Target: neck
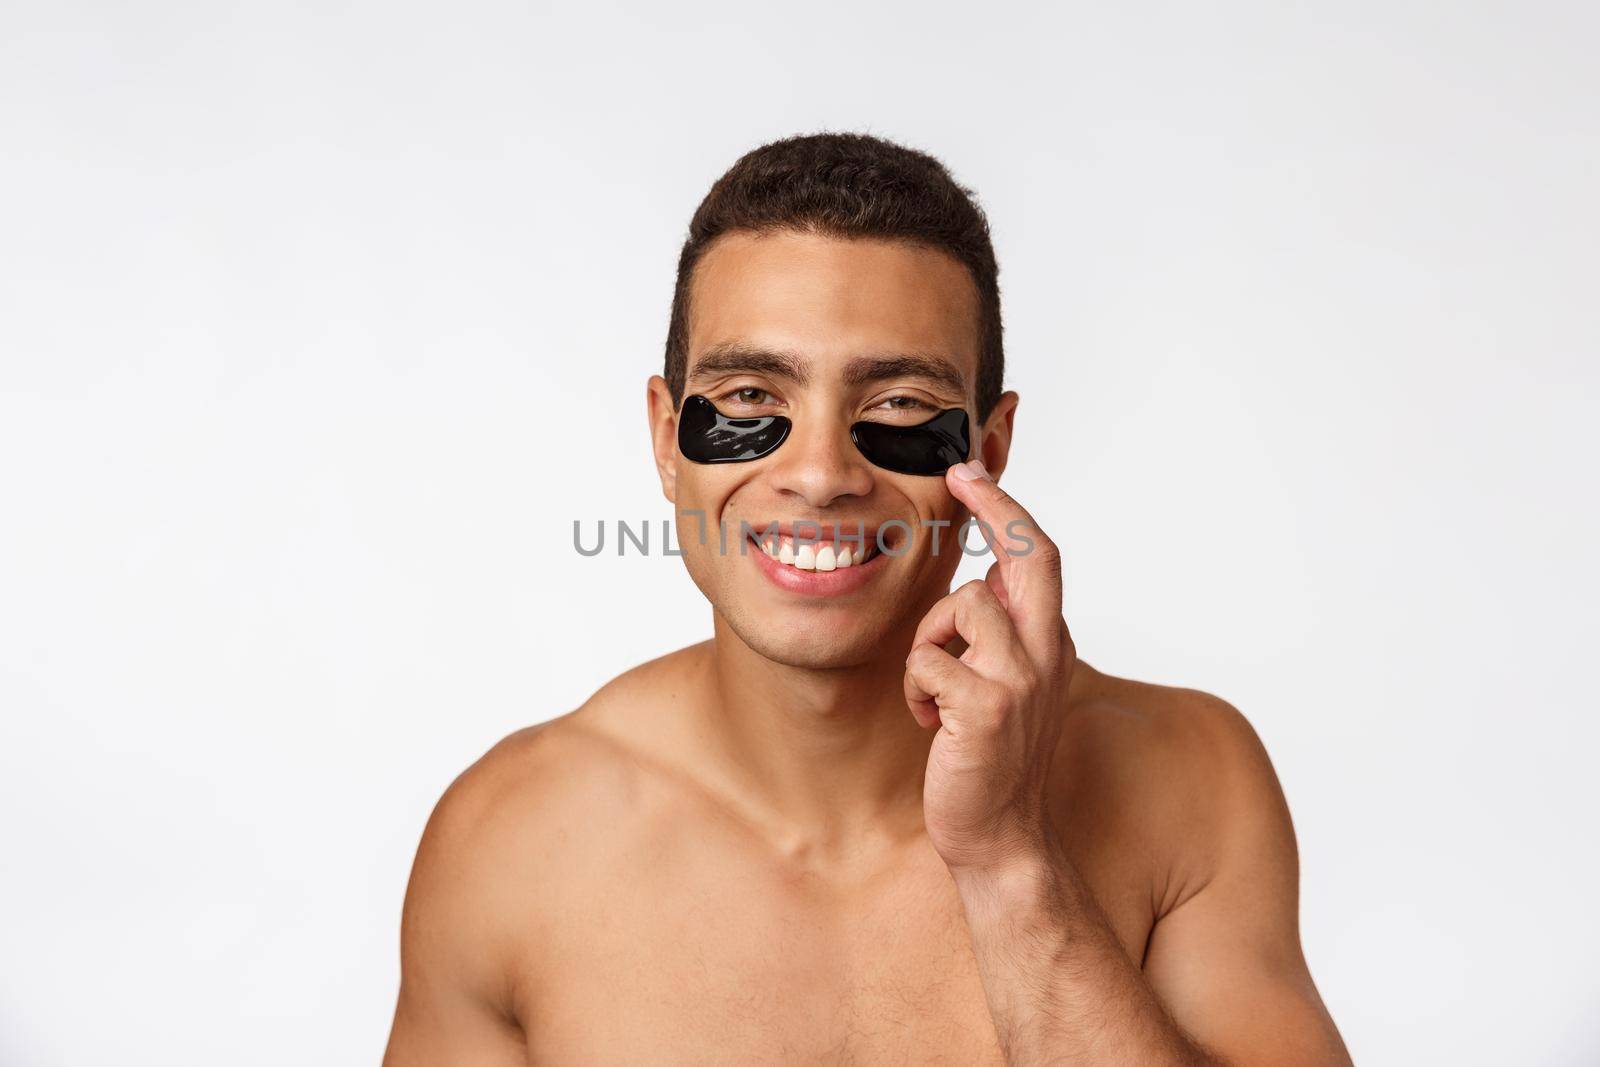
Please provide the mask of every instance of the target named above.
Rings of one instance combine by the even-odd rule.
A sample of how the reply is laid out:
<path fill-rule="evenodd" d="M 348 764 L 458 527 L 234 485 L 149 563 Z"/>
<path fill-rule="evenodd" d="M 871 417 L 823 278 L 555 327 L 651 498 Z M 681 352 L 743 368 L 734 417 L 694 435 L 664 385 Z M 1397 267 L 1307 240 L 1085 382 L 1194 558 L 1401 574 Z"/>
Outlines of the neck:
<path fill-rule="evenodd" d="M 910 634 L 882 644 L 880 654 L 860 666 L 825 669 L 795 667 L 772 661 L 746 645 L 718 615 L 707 661 L 708 697 L 702 706 L 707 725 L 705 741 L 752 817 L 777 851 L 792 857 L 850 852 L 904 844 L 922 832 L 922 783 L 934 732 L 918 726 L 903 698 L 904 659 L 910 648 Z"/>

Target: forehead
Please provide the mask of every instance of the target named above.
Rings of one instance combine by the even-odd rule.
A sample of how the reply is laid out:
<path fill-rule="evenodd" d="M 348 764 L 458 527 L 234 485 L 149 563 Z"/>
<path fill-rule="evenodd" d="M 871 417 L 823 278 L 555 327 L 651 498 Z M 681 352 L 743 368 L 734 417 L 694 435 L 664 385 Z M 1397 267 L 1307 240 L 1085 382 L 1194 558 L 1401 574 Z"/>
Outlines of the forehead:
<path fill-rule="evenodd" d="M 827 236 L 789 231 L 761 234 L 734 232 L 719 238 L 700 260 L 691 283 L 689 359 L 711 346 L 735 342 L 802 354 L 820 370 L 855 356 L 912 353 L 941 356 L 957 366 L 971 382 L 975 376 L 978 348 L 978 308 L 976 287 L 965 267 L 946 252 L 908 242 Z"/>

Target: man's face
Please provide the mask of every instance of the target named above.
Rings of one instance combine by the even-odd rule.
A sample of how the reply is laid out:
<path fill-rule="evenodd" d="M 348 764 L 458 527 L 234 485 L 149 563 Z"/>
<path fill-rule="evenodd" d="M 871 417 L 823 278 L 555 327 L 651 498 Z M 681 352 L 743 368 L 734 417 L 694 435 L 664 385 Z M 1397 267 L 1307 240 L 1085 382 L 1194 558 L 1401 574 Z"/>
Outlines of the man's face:
<path fill-rule="evenodd" d="M 968 513 L 947 491 L 944 477 L 898 474 L 870 464 L 851 441 L 850 426 L 859 420 L 913 426 L 948 408 L 963 408 L 973 420 L 974 452 L 996 476 L 1004 466 L 1016 396 L 1007 394 L 983 427 L 977 424 L 974 397 L 978 352 L 978 293 L 965 267 L 944 252 L 901 242 L 837 238 L 784 231 L 764 235 L 733 233 L 720 238 L 702 257 L 693 277 L 686 395 L 703 394 L 730 418 L 783 415 L 793 422 L 789 436 L 773 453 L 749 462 L 698 464 L 678 451 L 675 412 L 663 379 L 651 379 L 650 404 L 656 456 L 665 494 L 677 507 L 677 539 L 692 578 L 738 637 L 770 660 L 823 669 L 863 663 L 895 637 L 907 637 L 930 605 L 946 593 L 962 554 L 955 535 Z M 755 539 L 775 524 L 803 562 L 834 563 L 834 570 L 805 569 L 771 556 Z M 848 539 L 864 529 L 867 560 L 861 561 L 862 543 Z M 809 558 L 801 542 L 819 540 Z M 837 566 L 846 549 L 851 566 Z"/>

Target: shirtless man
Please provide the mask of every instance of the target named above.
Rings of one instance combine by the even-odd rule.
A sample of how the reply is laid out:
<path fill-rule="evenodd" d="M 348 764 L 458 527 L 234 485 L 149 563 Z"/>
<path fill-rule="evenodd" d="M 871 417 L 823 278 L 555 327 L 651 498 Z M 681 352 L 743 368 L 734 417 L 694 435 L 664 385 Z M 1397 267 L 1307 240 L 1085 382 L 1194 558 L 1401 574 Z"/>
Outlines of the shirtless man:
<path fill-rule="evenodd" d="M 1006 466 L 1019 397 L 1001 390 L 1000 313 L 993 253 L 982 213 L 934 159 L 871 137 L 822 134 L 774 143 L 748 154 L 715 185 L 694 218 L 681 261 L 665 370 L 646 389 L 655 460 L 689 572 L 713 608 L 713 638 L 623 673 L 576 710 L 508 736 L 451 784 L 426 827 L 403 908 L 400 989 L 386 1065 L 889 1063 L 893 1064 L 1343 1064 L 1349 1058 L 1308 972 L 1298 939 L 1296 839 L 1269 758 L 1241 714 L 1212 695 L 1109 677 L 1077 658 L 1063 615 L 1060 554 L 1020 504 L 995 484 Z M 951 408 L 971 413 L 970 459 L 934 476 L 887 469 L 854 442 L 859 422 L 914 427 Z M 694 395 L 732 418 L 789 420 L 782 444 L 746 462 L 690 462 L 677 427 Z M 961 553 L 954 533 L 971 515 L 996 555 L 986 579 L 949 590 Z M 824 534 L 835 570 L 803 569 L 753 543 L 773 522 L 791 543 Z"/>

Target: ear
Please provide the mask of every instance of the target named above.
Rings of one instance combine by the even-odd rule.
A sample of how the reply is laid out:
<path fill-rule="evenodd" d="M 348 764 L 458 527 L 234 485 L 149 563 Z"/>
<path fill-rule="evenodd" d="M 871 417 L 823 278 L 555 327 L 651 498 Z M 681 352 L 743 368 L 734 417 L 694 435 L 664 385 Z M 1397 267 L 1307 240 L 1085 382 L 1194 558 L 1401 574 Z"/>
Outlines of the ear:
<path fill-rule="evenodd" d="M 663 493 L 668 501 L 675 503 L 677 464 L 680 458 L 677 446 L 677 414 L 666 381 L 659 375 L 652 375 L 647 384 L 647 410 L 654 455 Z"/>
<path fill-rule="evenodd" d="M 1005 391 L 980 429 L 978 457 L 997 482 L 1007 465 L 1012 440 L 1014 416 L 1020 395 L 1013 391 Z"/>

